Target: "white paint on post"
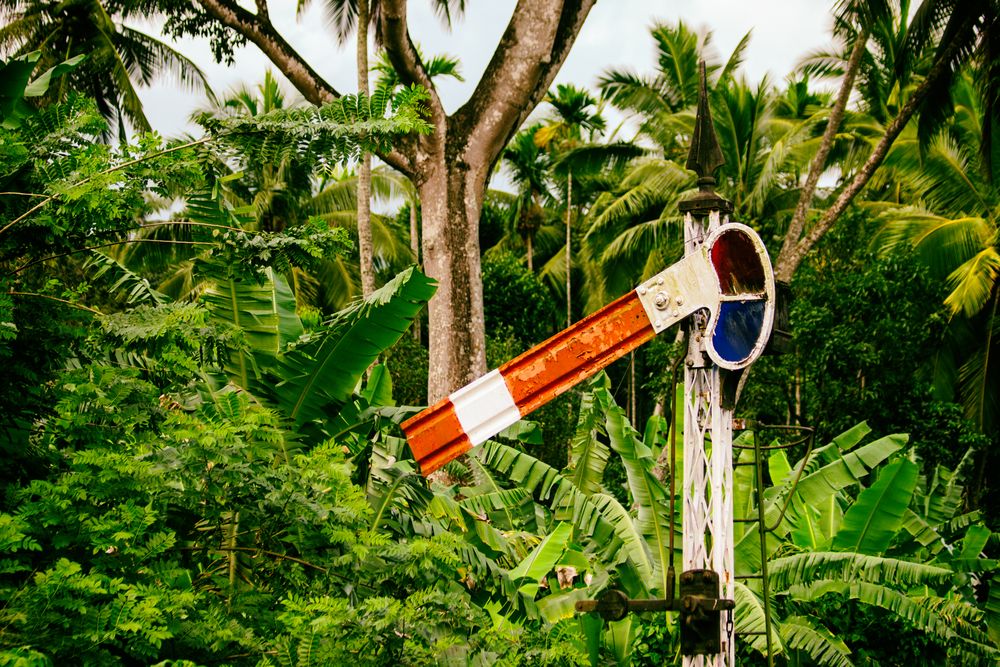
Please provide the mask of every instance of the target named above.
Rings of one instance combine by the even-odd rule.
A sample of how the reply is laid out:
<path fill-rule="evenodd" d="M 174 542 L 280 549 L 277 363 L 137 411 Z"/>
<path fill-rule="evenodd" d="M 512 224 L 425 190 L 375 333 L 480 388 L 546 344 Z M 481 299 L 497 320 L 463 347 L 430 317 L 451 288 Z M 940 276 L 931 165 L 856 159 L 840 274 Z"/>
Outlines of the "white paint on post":
<path fill-rule="evenodd" d="M 731 412 L 722 409 L 720 368 L 708 358 L 706 350 L 709 319 L 702 310 L 690 319 L 688 355 L 685 366 L 684 476 L 682 490 L 683 514 L 683 569 L 712 569 L 720 576 L 719 598 L 734 599 L 733 566 L 734 562 L 732 488 L 732 447 Z M 685 254 L 692 255 L 698 253 L 713 231 L 726 222 L 716 210 L 704 219 L 696 219 L 689 213 L 685 215 Z M 701 656 L 683 656 L 683 667 L 733 667 L 735 663 L 734 647 L 726 632 L 727 613 L 720 614 L 720 628 L 723 650 L 720 654 Z"/>
<path fill-rule="evenodd" d="M 449 397 L 454 407 L 455 413 L 462 427 L 473 446 L 480 444 L 518 421 L 521 416 L 503 377 L 498 370 L 494 370 L 453 393 Z"/>

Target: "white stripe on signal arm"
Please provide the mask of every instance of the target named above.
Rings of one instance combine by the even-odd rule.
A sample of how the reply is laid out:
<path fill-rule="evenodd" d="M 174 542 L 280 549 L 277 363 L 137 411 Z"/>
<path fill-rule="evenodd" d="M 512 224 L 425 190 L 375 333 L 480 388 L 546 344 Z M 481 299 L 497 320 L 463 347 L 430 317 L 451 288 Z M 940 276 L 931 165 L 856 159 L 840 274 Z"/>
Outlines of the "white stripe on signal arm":
<path fill-rule="evenodd" d="M 480 444 L 515 423 L 521 418 L 521 414 L 499 370 L 494 370 L 453 393 L 449 396 L 456 415 L 470 441 L 473 446 Z"/>

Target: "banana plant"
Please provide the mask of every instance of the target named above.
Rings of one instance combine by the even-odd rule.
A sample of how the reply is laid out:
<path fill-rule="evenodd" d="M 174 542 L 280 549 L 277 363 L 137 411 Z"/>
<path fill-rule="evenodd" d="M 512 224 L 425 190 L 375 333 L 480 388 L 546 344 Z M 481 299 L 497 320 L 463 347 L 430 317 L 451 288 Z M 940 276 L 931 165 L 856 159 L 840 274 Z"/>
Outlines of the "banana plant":
<path fill-rule="evenodd" d="M 382 353 L 398 340 L 416 317 L 434 291 L 434 283 L 412 266 L 398 275 L 366 299 L 356 301 L 336 314 L 316 330 L 306 334 L 295 309 L 294 295 L 282 278 L 271 270 L 266 271 L 261 282 L 255 283 L 220 276 L 202 298 L 217 320 L 239 327 L 244 333 L 246 346 L 226 366 L 231 382 L 267 400 L 313 441 L 329 434 L 343 408 L 349 404 L 364 373 Z"/>
<path fill-rule="evenodd" d="M 997 565 L 977 557 L 986 541 L 973 518 L 959 513 L 961 490 L 953 473 L 939 468 L 929 482 L 919 476 L 919 465 L 902 454 L 906 436 L 892 435 L 861 445 L 870 429 L 861 423 L 791 466 L 782 451 L 771 456 L 767 466 L 774 485 L 762 494 L 768 524 L 775 527 L 768 541 L 770 588 L 779 650 L 794 660 L 806 659 L 811 664 L 850 665 L 851 648 L 837 637 L 814 610 L 835 596 L 852 603 L 879 608 L 925 632 L 965 664 L 976 664 L 997 658 L 997 644 L 986 634 L 992 619 L 977 608 L 964 579 L 963 569 L 982 572 Z M 762 625 L 763 608 L 759 586 L 739 591 L 750 603 L 737 606 L 736 633 Z M 751 529 L 737 543 L 737 571 L 759 574 L 759 534 Z M 964 539 L 969 541 L 969 560 L 934 557 L 934 553 L 951 554 L 958 544 L 937 544 L 943 532 L 952 540 L 959 530 L 954 525 L 971 527 Z M 756 512 L 755 503 L 744 495 L 749 485 L 736 484 L 736 509 L 738 518 Z M 762 651 L 764 641 L 756 636 L 750 644 Z M 791 482 L 801 471 L 802 475 L 795 487 Z"/>
<path fill-rule="evenodd" d="M 773 646 L 795 664 L 852 665 L 852 649 L 816 611 L 837 597 L 858 604 L 881 609 L 927 634 L 967 664 L 993 659 L 998 653 L 990 634 L 996 615 L 996 599 L 979 609 L 969 593 L 968 577 L 990 572 L 997 564 L 978 556 L 990 535 L 977 529 L 976 517 L 960 514 L 961 485 L 955 474 L 939 468 L 932 477 L 921 477 L 918 464 L 905 455 L 906 435 L 896 434 L 870 440 L 870 428 L 863 422 L 792 464 L 780 450 L 764 463 L 774 484 L 762 494 L 767 524 L 775 527 L 767 545 L 771 581 Z M 613 580 L 632 597 L 656 597 L 665 589 L 665 569 L 670 555 L 668 493 L 654 473 L 656 450 L 664 445 L 661 428 L 647 428 L 643 438 L 629 423 L 599 378 L 583 397 L 569 465 L 559 472 L 516 448 L 488 441 L 474 458 L 500 479 L 488 496 L 494 513 L 524 514 L 525 493 L 547 510 L 547 520 L 557 526 L 559 539 L 547 538 L 545 550 L 554 553 L 568 525 L 595 573 L 609 574 L 592 580 L 587 597 L 593 597 Z M 638 620 L 631 617 L 600 628 L 580 618 L 581 630 L 617 663 L 628 663 Z M 764 608 L 760 587 L 737 582 L 736 634 L 764 630 Z M 761 570 L 759 534 L 753 528 L 737 533 L 736 572 L 756 575 Z M 734 505 L 737 518 L 757 516 L 749 467 L 740 467 L 734 475 Z M 629 506 L 622 505 L 604 486 L 603 473 L 612 456 L 620 458 L 628 480 Z M 767 649 L 764 635 L 749 635 L 748 648 L 762 653 Z M 539 608 L 549 596 L 557 609 L 558 594 L 535 590 Z"/>

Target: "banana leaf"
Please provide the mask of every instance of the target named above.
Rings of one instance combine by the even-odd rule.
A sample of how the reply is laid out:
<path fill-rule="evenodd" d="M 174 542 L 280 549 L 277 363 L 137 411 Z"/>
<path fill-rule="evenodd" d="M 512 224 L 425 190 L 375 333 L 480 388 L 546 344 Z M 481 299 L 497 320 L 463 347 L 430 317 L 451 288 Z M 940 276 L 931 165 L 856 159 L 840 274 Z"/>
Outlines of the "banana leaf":
<path fill-rule="evenodd" d="M 273 364 L 275 359 L 289 343 L 298 339 L 304 329 L 295 311 L 295 298 L 286 282 L 269 268 L 264 271 L 266 279 L 260 284 L 228 278 L 220 268 L 208 263 L 201 263 L 202 271 L 212 282 L 202 295 L 202 300 L 214 319 L 233 325 L 243 332 L 248 349 L 235 352 L 224 366 L 233 384 L 252 392 L 256 391 L 265 368 Z"/>
<path fill-rule="evenodd" d="M 767 647 L 765 630 L 766 626 L 763 602 L 757 594 L 744 584 L 740 582 L 735 582 L 735 596 L 736 607 L 734 615 L 734 630 L 737 635 L 745 633 L 760 633 L 745 635 L 747 642 L 758 652 L 765 656 Z M 778 624 L 772 621 L 771 631 L 772 647 L 775 654 L 783 653 L 783 644 L 778 629 Z"/>
<path fill-rule="evenodd" d="M 538 583 L 554 569 L 566 550 L 572 536 L 573 528 L 569 523 L 560 522 L 550 534 L 546 536 L 538 546 L 508 574 L 513 582 L 526 581 L 520 586 L 520 590 L 533 594 L 538 588 Z"/>
<path fill-rule="evenodd" d="M 571 482 L 552 467 L 525 453 L 491 440 L 472 450 L 472 455 L 480 460 L 484 466 L 506 476 L 533 496 L 535 501 L 551 508 L 557 519 L 570 521 L 580 534 L 587 537 L 592 550 L 603 554 L 606 559 L 612 559 L 621 548 L 621 542 L 615 534 L 614 527 L 601 513 L 594 503 Z"/>
<path fill-rule="evenodd" d="M 573 588 L 568 590 L 555 592 L 540 599 L 536 603 L 540 615 L 547 623 L 554 624 L 566 619 L 572 619 L 576 616 L 575 606 L 576 602 L 589 599 L 587 588 Z"/>
<path fill-rule="evenodd" d="M 904 434 L 894 434 L 882 438 L 852 451 L 811 473 L 804 475 L 798 485 L 795 492 L 806 504 L 819 508 L 832 495 L 844 488 L 859 483 L 875 466 L 884 461 L 904 446 L 909 437 Z"/>
<path fill-rule="evenodd" d="M 817 582 L 807 588 L 796 588 L 792 591 L 796 600 L 814 600 L 831 593 L 841 594 L 870 606 L 886 609 L 895 615 L 922 630 L 933 634 L 943 639 L 951 638 L 952 633 L 948 623 L 940 614 L 936 613 L 926 601 L 906 595 L 899 591 L 879 583 L 863 581 L 841 581 L 828 580 Z"/>
<path fill-rule="evenodd" d="M 814 664 L 835 667 L 850 667 L 854 665 L 848 657 L 851 652 L 848 646 L 841 640 L 824 627 L 815 624 L 812 619 L 802 616 L 789 616 L 782 620 L 781 627 L 781 634 L 786 646 L 790 650 L 801 651 L 807 654 Z"/>
<path fill-rule="evenodd" d="M 1000 586 L 991 584 L 988 597 L 983 606 L 989 635 L 995 644 L 1000 645 Z"/>
<path fill-rule="evenodd" d="M 877 481 L 861 493 L 845 514 L 841 528 L 832 539 L 831 550 L 874 555 L 884 553 L 894 537 L 900 530 L 917 482 L 918 465 L 903 458 L 882 470 Z"/>
<path fill-rule="evenodd" d="M 931 525 L 936 527 L 951 519 L 959 512 L 963 505 L 964 486 L 960 483 L 961 479 L 959 474 L 939 465 L 935 469 L 923 494 L 919 495 L 924 516 Z"/>
<path fill-rule="evenodd" d="M 524 489 L 516 488 L 510 489 L 502 489 L 470 495 L 463 488 L 463 495 L 467 496 L 460 501 L 461 505 L 476 514 L 484 517 L 500 529 L 509 531 L 528 528 L 527 524 L 533 519 L 533 504 L 530 495 Z"/>
<path fill-rule="evenodd" d="M 296 346 L 279 356 L 273 370 L 278 382 L 273 395 L 286 415 L 299 426 L 334 416 L 333 411 L 349 399 L 363 374 L 379 355 L 394 344 L 408 328 L 435 290 L 433 281 L 412 267 L 399 274 L 380 289 L 336 314 L 320 333 L 307 342 Z"/>
<path fill-rule="evenodd" d="M 589 495 L 601 491 L 603 475 L 610 453 L 609 447 L 598 438 L 604 434 L 603 422 L 604 416 L 600 405 L 593 392 L 585 392 L 581 399 L 577 424 L 571 443 L 570 459 L 563 473 L 584 493 Z M 594 383 L 601 382 L 601 386 L 608 386 L 607 376 L 602 373 Z"/>
<path fill-rule="evenodd" d="M 610 651 L 617 665 L 625 667 L 631 664 L 632 645 L 636 635 L 636 619 L 632 616 L 628 616 L 622 620 L 608 623 L 604 635 L 604 644 Z"/>
<path fill-rule="evenodd" d="M 625 470 L 632 499 L 638 509 L 636 522 L 638 531 L 646 538 L 653 558 L 653 577 L 651 589 L 661 595 L 666 589 L 666 575 L 669 552 L 669 539 L 671 529 L 667 493 L 662 483 L 653 473 L 655 462 L 649 449 L 643 444 L 625 416 L 624 411 L 615 403 L 608 389 L 595 390 L 595 396 L 605 411 L 606 428 L 613 450 L 620 455 Z"/>
<path fill-rule="evenodd" d="M 907 509 L 903 516 L 902 527 L 912 538 L 914 542 L 924 548 L 928 548 L 931 554 L 937 553 L 944 544 L 943 539 L 937 531 L 931 526 L 920 516 L 911 509 Z"/>
<path fill-rule="evenodd" d="M 614 525 L 615 533 L 622 542 L 622 547 L 631 563 L 635 566 L 640 577 L 647 587 L 652 583 L 655 567 L 647 544 L 642 535 L 637 529 L 634 518 L 614 497 L 606 494 L 594 494 L 590 499 L 599 509 L 604 517 Z"/>
<path fill-rule="evenodd" d="M 778 591 L 824 579 L 846 581 L 867 581 L 905 589 L 914 586 L 926 586 L 935 587 L 950 582 L 955 573 L 948 568 L 890 558 L 853 553 L 829 552 L 803 553 L 770 560 L 768 566 L 770 581 L 772 590 Z"/>

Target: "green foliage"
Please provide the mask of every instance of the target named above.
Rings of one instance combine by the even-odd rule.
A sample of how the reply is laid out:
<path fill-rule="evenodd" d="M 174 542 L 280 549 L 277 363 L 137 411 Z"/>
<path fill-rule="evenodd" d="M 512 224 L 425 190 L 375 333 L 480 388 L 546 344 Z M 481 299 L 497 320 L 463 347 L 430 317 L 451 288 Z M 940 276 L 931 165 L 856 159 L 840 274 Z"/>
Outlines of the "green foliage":
<path fill-rule="evenodd" d="M 544 340 L 556 331 L 557 309 L 553 299 L 538 278 L 512 253 L 492 253 L 483 258 L 484 311 L 487 333 L 495 338 L 503 337 L 508 330 L 526 348 Z"/>
<path fill-rule="evenodd" d="M 23 310 L 17 301 L 6 302 L 13 339 L 0 350 L 12 367 L 3 403 L 7 443 L 0 515 L 0 659 L 5 664 L 338 664 L 365 655 L 371 664 L 434 664 L 455 661 L 489 664 L 561 664 L 582 662 L 573 631 L 561 629 L 549 638 L 536 623 L 517 628 L 484 606 L 513 588 L 504 572 L 532 548 L 530 537 L 510 541 L 447 494 L 433 494 L 406 459 L 397 424 L 408 412 L 393 407 L 392 384 L 383 366 L 366 373 L 372 361 L 400 338 L 433 292 L 433 285 L 415 269 L 402 273 L 374 294 L 306 331 L 281 273 L 343 250 L 342 235 L 313 223 L 283 234 L 242 232 L 243 218 L 211 189 L 214 173 L 196 146 L 166 147 L 156 138 L 117 151 L 90 140 L 102 125 L 88 104 L 73 100 L 28 119 L 20 130 L 0 135 L 11 147 L 7 186 L 39 194 L 36 201 L 4 203 L 7 222 L 0 236 L 2 267 L 19 275 L 4 288 L 40 288 L 41 308 Z M 191 233 L 162 240 L 187 240 L 207 247 L 194 267 L 206 287 L 200 303 L 172 302 L 109 252 L 80 267 L 72 256 L 83 244 L 116 243 L 135 230 L 146 194 L 167 194 L 173 187 L 190 187 Z M 88 285 L 63 287 L 79 274 L 112 288 L 96 300 L 109 314 L 88 307 Z M 578 550 L 566 547 L 559 560 L 586 569 Z M 518 613 L 540 619 L 538 607 L 524 594 Z M 567 597 L 546 613 L 563 616 L 573 601 Z M 341 148 L 351 143 L 349 133 L 338 135 Z"/>
<path fill-rule="evenodd" d="M 249 162 L 261 164 L 275 163 L 290 159 L 305 159 L 327 170 L 364 152 L 376 152 L 387 149 L 393 139 L 413 132 L 426 133 L 432 128 L 425 118 L 424 102 L 428 99 L 427 91 L 417 86 L 397 90 L 377 89 L 370 98 L 361 93 L 357 96 L 346 95 L 321 106 L 296 109 L 278 109 L 255 116 L 218 117 L 205 114 L 198 121 L 211 133 L 235 149 Z"/>
<path fill-rule="evenodd" d="M 410 336 L 404 334 L 396 344 L 387 351 L 385 361 L 393 380 L 394 395 L 400 404 L 418 406 L 427 404 L 428 352 L 426 348 Z"/>
<path fill-rule="evenodd" d="M 310 218 L 307 223 L 288 228 L 282 232 L 265 232 L 227 231 L 220 235 L 217 245 L 212 246 L 210 254 L 216 265 L 224 268 L 230 278 L 255 280 L 262 283 L 266 280 L 265 269 L 272 269 L 278 273 L 287 274 L 294 268 L 312 269 L 316 267 L 321 260 L 344 254 L 350 247 L 346 231 L 340 228 L 331 228 L 319 218 Z"/>
<path fill-rule="evenodd" d="M 901 253 L 879 259 L 858 246 L 857 238 L 866 235 L 866 217 L 859 212 L 843 222 L 844 229 L 826 238 L 816 257 L 799 271 L 793 284 L 794 299 L 790 311 L 796 354 L 763 360 L 753 371 L 760 380 L 748 390 L 743 409 L 766 423 L 804 423 L 816 428 L 820 438 L 830 438 L 863 418 L 879 432 L 909 432 L 916 441 L 923 438 L 922 406 L 930 399 L 931 378 L 924 361 L 934 357 L 945 322 L 941 301 L 943 294 L 911 256 Z"/>
<path fill-rule="evenodd" d="M 666 663 L 677 659 L 678 633 L 670 619 L 635 617 L 613 624 L 574 615 L 573 604 L 615 585 L 641 598 L 665 591 L 670 538 L 682 535 L 658 464 L 667 440 L 664 418 L 652 418 L 640 435 L 603 378 L 535 413 L 546 443 L 532 424 L 521 423 L 447 468 L 447 484 L 428 485 L 410 459 L 398 425 L 425 401 L 426 351 L 406 333 L 434 289 L 416 269 L 390 276 L 410 255 L 405 243 L 380 257 L 384 288 L 334 314 L 334 272 L 351 277 L 344 223 L 354 205 L 336 165 L 429 126 L 419 88 L 342 98 L 322 106 L 203 117 L 210 136 L 182 146 L 149 135 L 117 148 L 99 142 L 109 131 L 94 103 L 72 96 L 29 115 L 23 98 L 42 91 L 61 65 L 29 84 L 31 59 L 1 63 L 7 88 L 0 92 L 0 274 L 0 424 L 0 664 L 539 664 Z M 928 248 L 895 248 L 877 259 L 867 251 L 875 213 L 862 205 L 827 238 L 795 280 L 795 356 L 759 363 L 740 406 L 762 422 L 815 424 L 824 445 L 800 460 L 801 448 L 768 456 L 763 511 L 775 528 L 764 546 L 770 561 L 775 651 L 791 664 L 993 664 L 1000 631 L 996 538 L 973 507 L 990 461 L 983 454 L 991 440 L 948 403 L 930 401 L 926 359 L 936 358 L 947 323 L 955 343 L 965 333 L 941 306 L 946 286 L 953 317 L 987 305 L 996 264 L 988 251 L 953 276 Z M 663 153 L 640 160 L 634 144 L 581 144 L 603 126 L 586 92 L 561 86 L 548 98 L 557 115 L 520 136 L 504 153 L 523 189 L 521 198 L 490 197 L 480 227 L 489 362 L 495 366 L 552 334 L 564 316 L 553 300 L 570 274 L 577 310 L 585 299 L 596 308 L 679 253 L 676 202 L 694 182 L 679 165 L 689 134 L 697 64 L 709 41 L 681 24 L 654 28 L 662 70 L 650 79 L 612 70 L 604 79 L 608 96 L 639 116 L 642 131 Z M 824 98 L 796 79 L 783 91 L 735 77 L 745 39 L 726 64 L 711 62 L 712 101 L 727 161 L 719 185 L 767 236 L 779 235 L 825 117 Z M 981 100 L 971 97 L 948 132 L 931 144 L 916 176 L 896 154 L 870 190 L 881 208 L 920 198 L 928 216 L 909 218 L 907 230 L 948 228 L 971 191 L 952 177 L 965 169 Z M 190 3 L 157 0 L 112 4 L 126 12 L 168 9 L 167 31 L 205 35 L 223 58 L 240 42 Z M 640 384 L 674 403 L 666 368 L 678 352 L 667 342 L 640 360 Z M 764 630 L 764 604 L 756 582 L 736 585 L 736 632 Z M 874 131 L 851 117 L 853 138 L 839 137 L 834 152 L 843 173 L 852 173 Z M 991 190 L 975 176 L 981 215 L 962 228 L 994 246 Z M 758 534 L 737 524 L 737 572 L 760 572 Z M 756 515 L 748 468 L 737 468 L 734 491 L 737 517 Z M 517 235 L 547 262 L 537 278 L 506 250 Z M 153 202 L 184 198 L 184 221 L 148 221 Z M 758 665 L 766 640 L 757 634 L 740 641 L 741 662 Z M 986 358 L 947 370 L 960 379 L 991 369 Z M 571 220 L 570 267 L 560 253 L 566 209 Z M 445 59 L 427 63 L 440 74 L 456 71 Z M 310 219 L 317 201 L 340 206 Z M 407 215 L 383 234 L 396 242 Z"/>
<path fill-rule="evenodd" d="M 52 81 L 70 71 L 84 59 L 85 55 L 79 55 L 51 67 L 33 80 L 31 77 L 41 53 L 36 51 L 21 56 L 12 58 L 6 62 L 0 61 L 0 124 L 7 129 L 16 129 L 24 119 L 34 113 L 33 108 L 26 102 L 26 98 L 35 98 L 45 94 Z"/>

